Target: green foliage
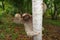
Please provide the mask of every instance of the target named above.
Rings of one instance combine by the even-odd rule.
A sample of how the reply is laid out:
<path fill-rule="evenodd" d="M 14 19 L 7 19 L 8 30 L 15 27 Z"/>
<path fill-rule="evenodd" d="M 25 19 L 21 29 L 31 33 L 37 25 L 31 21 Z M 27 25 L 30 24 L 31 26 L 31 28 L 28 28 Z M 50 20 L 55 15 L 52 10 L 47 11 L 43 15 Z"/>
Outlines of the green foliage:
<path fill-rule="evenodd" d="M 3 40 L 5 39 L 5 37 L 4 33 L 0 33 L 0 39 Z"/>
<path fill-rule="evenodd" d="M 16 33 L 12 33 L 12 40 L 16 40 L 16 39 L 18 36 L 18 34 Z"/>
<path fill-rule="evenodd" d="M 7 34 L 10 35 L 11 33 L 11 36 L 12 40 L 16 40 L 16 39 L 20 33 L 25 35 L 26 34 L 23 28 L 20 28 L 21 27 L 24 27 L 23 24 L 18 24 L 18 25 L 14 23 L 13 22 L 12 18 L 13 18 L 12 14 L 13 15 L 17 12 L 24 13 L 25 12 L 32 13 L 32 1 L 31 3 L 32 0 L 0 0 L 0 40 L 5 40 L 5 38 Z M 54 0 L 44 0 L 44 1 L 47 5 L 48 8 L 46 14 L 48 15 L 46 16 L 51 16 L 54 12 L 54 2 L 51 2 Z M 44 19 L 44 23 L 47 24 L 47 23 L 50 24 L 58 26 L 60 26 L 60 21 L 56 20 L 46 19 Z M 58 12 L 58 16 L 60 13 L 60 0 L 56 0 L 55 3 L 58 4 L 57 6 Z M 4 2 L 4 9 L 3 11 L 2 1 Z M 18 28 L 14 29 L 16 28 L 14 27 L 19 27 L 19 29 L 18 31 Z M 47 33 L 47 30 L 43 31 Z M 21 29 L 21 30 L 20 31 L 20 29 Z M 15 33 L 15 31 L 16 31 L 16 32 Z"/>
<path fill-rule="evenodd" d="M 14 24 L 12 20 L 12 16 L 9 14 L 3 14 L 1 18 L 0 19 L 1 19 L 3 23 L 0 23 L 0 38 L 1 40 L 5 40 L 7 33 L 8 35 L 8 39 L 10 34 L 10 37 L 11 35 L 12 40 L 16 40 L 16 39 L 21 31 L 22 34 L 26 33 L 23 31 L 25 30 L 21 30 L 20 32 L 20 30 L 17 32 L 14 31 L 16 30 L 15 27 L 19 27 L 20 29 L 20 25 L 22 27 L 24 26 L 20 24 L 21 25 Z"/>

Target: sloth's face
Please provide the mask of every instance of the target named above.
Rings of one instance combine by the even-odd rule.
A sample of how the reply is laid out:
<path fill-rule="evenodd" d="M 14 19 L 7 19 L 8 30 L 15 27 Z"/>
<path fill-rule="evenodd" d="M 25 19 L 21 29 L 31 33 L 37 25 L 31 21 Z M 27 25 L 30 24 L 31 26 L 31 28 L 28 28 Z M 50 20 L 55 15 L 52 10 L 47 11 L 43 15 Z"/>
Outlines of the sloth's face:
<path fill-rule="evenodd" d="M 21 15 L 17 13 L 18 14 L 15 14 L 13 21 L 14 23 L 18 24 L 22 23 L 21 20 L 22 20 Z"/>
<path fill-rule="evenodd" d="M 27 14 L 23 16 L 22 17 L 24 21 L 28 21 L 32 18 Z"/>
<path fill-rule="evenodd" d="M 14 20 L 12 20 L 16 23 L 18 23 L 29 22 L 31 21 L 31 16 L 32 15 L 28 14 L 25 13 L 21 15 L 19 14 L 15 14 Z"/>

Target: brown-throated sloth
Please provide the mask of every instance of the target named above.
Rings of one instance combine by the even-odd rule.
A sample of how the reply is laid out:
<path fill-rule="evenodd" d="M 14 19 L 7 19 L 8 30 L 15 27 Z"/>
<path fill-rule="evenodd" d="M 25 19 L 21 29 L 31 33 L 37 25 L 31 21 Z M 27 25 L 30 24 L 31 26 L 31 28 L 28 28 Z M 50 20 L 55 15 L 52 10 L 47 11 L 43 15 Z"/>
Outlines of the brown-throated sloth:
<path fill-rule="evenodd" d="M 27 13 L 22 14 L 22 17 L 18 12 L 16 15 L 15 13 L 14 22 L 18 24 L 20 23 L 24 24 L 25 30 L 28 36 L 34 36 L 39 34 L 41 32 L 37 32 L 33 31 L 32 19 L 32 15 L 31 15 Z M 45 12 L 47 7 L 46 4 L 43 4 L 43 12 Z"/>

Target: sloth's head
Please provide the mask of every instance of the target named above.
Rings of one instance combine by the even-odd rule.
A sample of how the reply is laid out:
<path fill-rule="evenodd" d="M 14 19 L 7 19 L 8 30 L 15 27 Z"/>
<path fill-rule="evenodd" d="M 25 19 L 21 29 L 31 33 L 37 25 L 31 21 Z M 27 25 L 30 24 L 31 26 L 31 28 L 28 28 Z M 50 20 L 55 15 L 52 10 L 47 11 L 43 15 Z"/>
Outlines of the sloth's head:
<path fill-rule="evenodd" d="M 21 14 L 17 13 L 16 13 L 14 17 L 13 22 L 17 24 L 20 24 L 22 19 L 21 16 Z"/>
<path fill-rule="evenodd" d="M 18 12 L 16 15 L 15 13 L 15 18 L 17 18 L 21 17 L 21 16 Z"/>
<path fill-rule="evenodd" d="M 25 12 L 22 16 L 23 20 L 25 21 L 29 21 L 31 19 L 31 15 L 26 13 Z"/>

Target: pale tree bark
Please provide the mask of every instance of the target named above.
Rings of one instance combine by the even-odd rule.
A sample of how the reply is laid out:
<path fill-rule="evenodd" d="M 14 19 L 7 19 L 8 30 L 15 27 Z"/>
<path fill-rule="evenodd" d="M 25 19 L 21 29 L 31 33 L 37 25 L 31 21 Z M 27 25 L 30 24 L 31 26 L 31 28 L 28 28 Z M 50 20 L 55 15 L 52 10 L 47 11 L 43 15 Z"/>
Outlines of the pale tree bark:
<path fill-rule="evenodd" d="M 33 37 L 33 40 L 42 40 L 42 21 L 43 11 L 43 7 L 42 6 L 43 0 L 32 0 L 32 11 L 33 15 L 32 13 L 33 17 L 33 31 L 37 32 L 36 31 L 41 33 L 39 34 L 38 35 Z"/>

